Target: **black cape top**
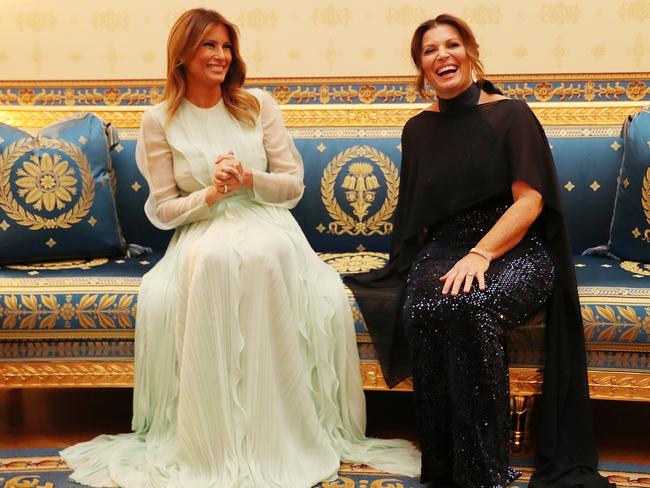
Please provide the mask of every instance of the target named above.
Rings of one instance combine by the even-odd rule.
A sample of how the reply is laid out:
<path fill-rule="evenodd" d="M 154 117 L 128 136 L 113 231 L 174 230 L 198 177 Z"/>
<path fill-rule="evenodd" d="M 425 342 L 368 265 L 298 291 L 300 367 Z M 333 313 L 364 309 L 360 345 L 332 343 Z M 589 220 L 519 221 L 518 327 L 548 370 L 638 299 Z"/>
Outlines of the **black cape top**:
<path fill-rule="evenodd" d="M 479 105 L 466 104 L 444 112 L 424 111 L 410 119 L 404 127 L 401 144 L 402 152 L 398 207 L 389 261 L 384 268 L 365 274 L 346 277 L 345 281 L 353 291 L 375 344 L 387 384 L 392 387 L 410 375 L 409 352 L 400 319 L 406 277 L 417 254 L 426 241 L 426 229 L 458 212 L 494 199 L 512 198 L 511 187 L 513 181 L 524 181 L 543 196 L 544 208 L 538 220 L 544 242 L 556 269 L 553 292 L 546 305 L 544 384 L 536 421 L 537 469 L 529 487 L 609 487 L 609 483 L 596 472 L 597 456 L 594 446 L 586 369 L 583 326 L 577 292 L 577 286 L 557 177 L 548 141 L 538 120 L 524 101 L 504 99 Z M 490 83 L 483 88 L 495 92 Z"/>

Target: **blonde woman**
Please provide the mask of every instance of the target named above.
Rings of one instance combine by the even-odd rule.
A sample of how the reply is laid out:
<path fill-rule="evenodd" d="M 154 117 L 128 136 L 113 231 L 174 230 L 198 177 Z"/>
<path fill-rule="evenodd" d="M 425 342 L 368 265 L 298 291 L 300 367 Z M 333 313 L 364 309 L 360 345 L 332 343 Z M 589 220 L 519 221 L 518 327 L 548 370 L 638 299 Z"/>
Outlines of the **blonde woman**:
<path fill-rule="evenodd" d="M 283 124 L 280 111 L 270 96 L 261 90 L 244 91 L 245 65 L 239 54 L 237 28 L 214 10 L 192 9 L 181 16 L 171 30 L 168 45 L 168 73 L 164 102 L 144 113 L 136 159 L 152 190 L 146 204 L 147 215 L 157 227 L 176 230 L 163 259 L 143 279 L 139 294 L 136 334 L 136 370 L 132 434 L 105 436 L 66 449 L 61 454 L 74 470 L 71 479 L 92 486 L 155 487 L 307 487 L 335 478 L 341 460 L 369 464 L 395 473 L 418 474 L 419 454 L 408 442 L 365 439 L 365 410 L 351 310 L 338 275 L 315 255 L 289 211 L 303 195 L 303 163 Z"/>

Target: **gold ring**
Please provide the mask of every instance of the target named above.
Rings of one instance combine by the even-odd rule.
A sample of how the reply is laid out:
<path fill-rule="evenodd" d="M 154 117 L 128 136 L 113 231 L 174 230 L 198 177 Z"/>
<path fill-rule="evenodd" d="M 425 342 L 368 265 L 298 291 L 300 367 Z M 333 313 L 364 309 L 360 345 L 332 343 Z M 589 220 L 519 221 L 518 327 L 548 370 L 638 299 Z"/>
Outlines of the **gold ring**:
<path fill-rule="evenodd" d="M 223 189 L 225 194 L 226 193 L 228 192 L 228 185 L 226 185 L 228 184 L 224 185 Z"/>
<path fill-rule="evenodd" d="M 474 275 L 474 273 L 473 272 L 469 272 L 468 271 L 467 276 L 473 277 Z"/>

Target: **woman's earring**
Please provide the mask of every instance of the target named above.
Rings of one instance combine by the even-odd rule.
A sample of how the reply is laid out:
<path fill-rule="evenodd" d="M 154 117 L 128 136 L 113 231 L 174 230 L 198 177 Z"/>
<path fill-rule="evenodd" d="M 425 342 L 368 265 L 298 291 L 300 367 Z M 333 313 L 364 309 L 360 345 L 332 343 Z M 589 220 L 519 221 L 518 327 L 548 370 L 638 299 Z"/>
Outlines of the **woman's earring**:
<path fill-rule="evenodd" d="M 427 93 L 431 99 L 435 98 L 436 95 L 435 90 L 434 90 L 432 85 L 427 81 L 425 81 L 424 85 L 424 89 L 425 93 Z"/>

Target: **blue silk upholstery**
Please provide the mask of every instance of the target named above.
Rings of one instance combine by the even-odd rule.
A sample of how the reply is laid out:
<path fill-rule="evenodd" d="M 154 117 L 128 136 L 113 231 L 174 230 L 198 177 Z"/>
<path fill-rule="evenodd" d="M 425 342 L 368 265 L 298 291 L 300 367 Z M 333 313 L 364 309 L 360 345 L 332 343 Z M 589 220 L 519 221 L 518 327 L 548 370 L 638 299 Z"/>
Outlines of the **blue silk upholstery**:
<path fill-rule="evenodd" d="M 159 251 L 136 258 L 123 257 L 83 259 L 33 264 L 4 265 L 0 270 L 0 360 L 73 358 L 78 359 L 131 359 L 133 355 L 133 345 L 138 286 L 142 275 L 152 267 L 162 255 Z"/>
<path fill-rule="evenodd" d="M 617 190 L 608 246 L 610 252 L 622 259 L 634 260 L 650 264 L 650 108 L 636 114 L 627 127 L 625 139 L 625 150 Z"/>
<path fill-rule="evenodd" d="M 136 140 L 122 140 L 111 152 L 116 179 L 116 197 L 117 211 L 125 239 L 130 244 L 137 244 L 161 251 L 165 249 L 173 233 L 172 231 L 163 231 L 152 226 L 144 212 L 144 204 L 147 198 L 149 191 L 147 182 L 138 169 L 135 160 L 135 154 Z"/>
<path fill-rule="evenodd" d="M 549 141 L 551 145 L 562 195 L 567 213 L 567 221 L 573 252 L 578 254 L 590 247 L 601 245 L 607 242 L 609 231 L 608 222 L 612 215 L 616 185 L 623 150 L 621 137 L 576 137 L 550 137 Z"/>
<path fill-rule="evenodd" d="M 35 137 L 5 124 L 0 125 L 0 263 L 33 261 L 80 257 L 116 255 L 123 250 L 124 244 L 118 223 L 113 192 L 110 181 L 111 163 L 108 144 L 103 123 L 95 116 L 87 114 L 83 117 L 64 120 L 43 129 Z"/>

